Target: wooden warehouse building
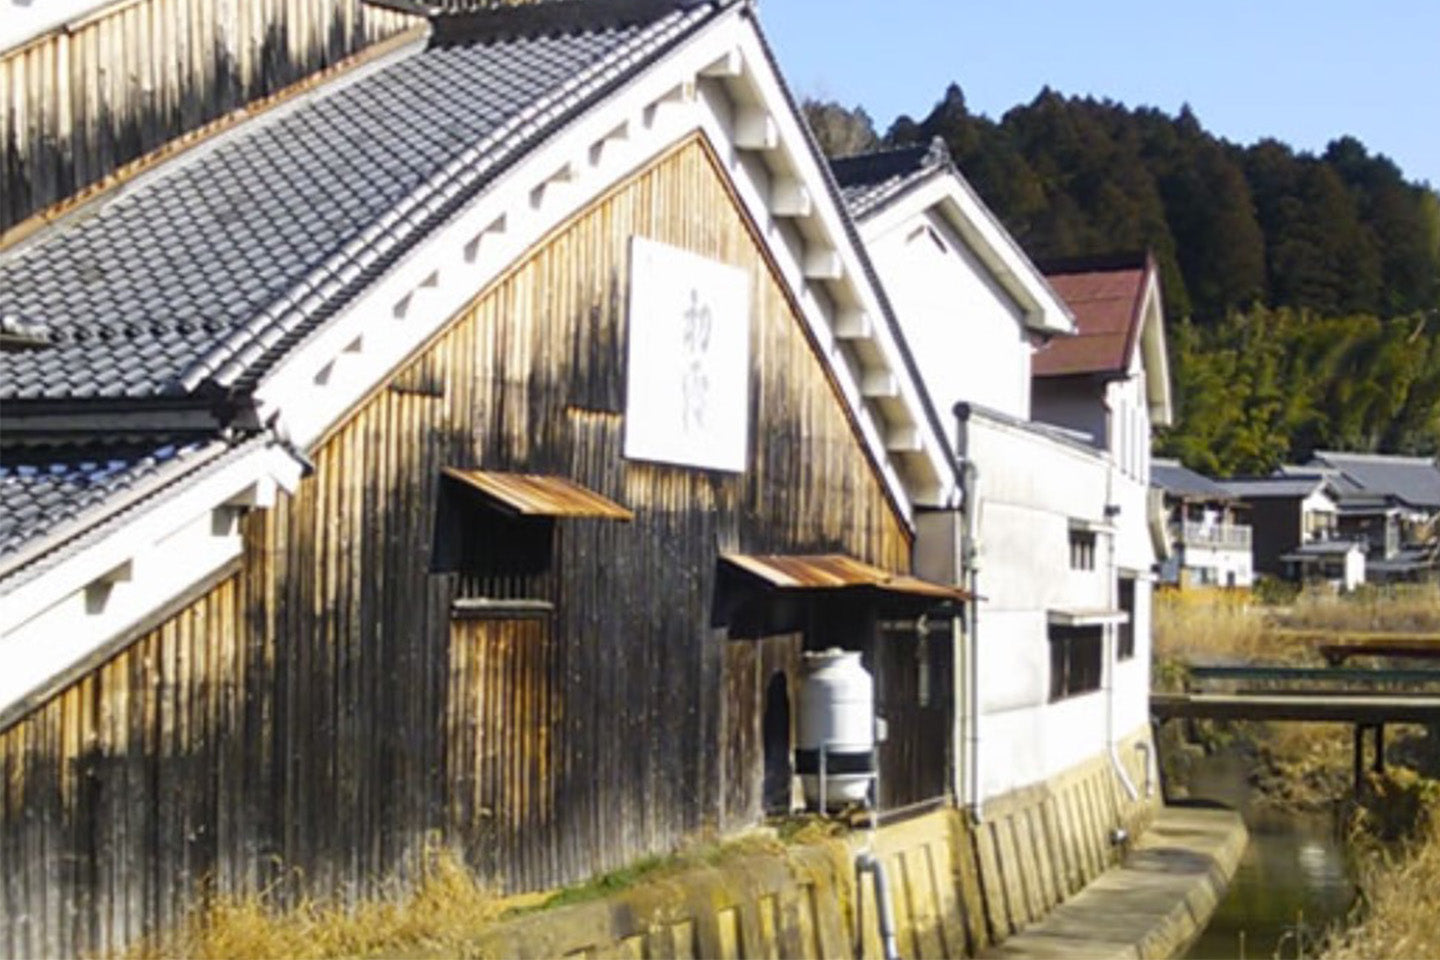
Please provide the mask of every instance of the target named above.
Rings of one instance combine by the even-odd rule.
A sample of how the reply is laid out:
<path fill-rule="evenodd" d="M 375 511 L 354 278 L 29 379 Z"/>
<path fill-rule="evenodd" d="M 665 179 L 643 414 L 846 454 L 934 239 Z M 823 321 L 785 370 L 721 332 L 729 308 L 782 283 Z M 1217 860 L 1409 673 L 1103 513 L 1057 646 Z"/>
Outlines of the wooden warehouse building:
<path fill-rule="evenodd" d="M 516 890 L 566 883 L 670 847 L 691 832 L 750 825 L 789 791 L 789 715 L 803 646 L 865 650 L 891 734 L 881 753 L 883 806 L 903 809 L 947 793 L 950 645 L 928 643 L 905 624 L 960 592 L 910 577 L 916 511 L 956 508 L 954 463 L 830 178 L 745 3 L 590 0 L 435 17 L 427 36 L 151 167 L 0 251 L 0 402 L 4 402 L 0 593 L 0 953 L 35 956 L 110 951 L 172 924 L 206 891 L 357 895 L 409 870 L 436 836 L 497 885 Z"/>

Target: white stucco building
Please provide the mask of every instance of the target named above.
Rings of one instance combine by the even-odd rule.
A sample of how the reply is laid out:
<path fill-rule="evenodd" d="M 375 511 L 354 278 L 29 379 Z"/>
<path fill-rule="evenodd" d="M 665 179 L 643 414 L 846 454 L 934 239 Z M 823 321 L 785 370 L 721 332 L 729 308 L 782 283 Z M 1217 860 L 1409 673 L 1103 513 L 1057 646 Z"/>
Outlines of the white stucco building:
<path fill-rule="evenodd" d="M 966 478 L 963 518 L 939 514 L 918 517 L 917 569 L 929 576 L 959 578 L 980 597 L 970 607 L 957 651 L 956 795 L 978 818 L 1038 786 L 1055 786 L 1080 769 L 1103 763 L 1131 801 L 1143 801 L 1154 781 L 1148 726 L 1151 590 L 1156 553 L 1148 492 L 1150 426 L 1170 418 L 1158 281 L 1150 261 L 1129 262 L 1118 280 L 1104 263 L 1093 284 L 1131 300 L 1115 331 L 1099 323 L 1091 301 L 1066 294 L 1086 287 L 1065 274 L 1048 281 L 976 196 L 938 141 L 930 146 L 841 159 L 832 164 L 925 387 L 945 423 Z M 1104 369 L 1083 367 L 1084 357 L 1104 354 Z M 1053 358 L 1078 357 L 1059 369 Z"/>

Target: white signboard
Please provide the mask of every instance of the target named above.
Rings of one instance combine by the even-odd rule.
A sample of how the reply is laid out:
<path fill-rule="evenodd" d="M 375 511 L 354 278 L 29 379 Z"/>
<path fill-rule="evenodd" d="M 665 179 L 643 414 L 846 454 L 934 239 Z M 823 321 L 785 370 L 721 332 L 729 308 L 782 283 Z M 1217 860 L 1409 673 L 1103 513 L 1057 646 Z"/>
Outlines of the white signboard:
<path fill-rule="evenodd" d="M 624 453 L 625 457 L 742 473 L 746 464 L 748 425 L 749 276 L 744 270 L 642 237 L 632 237 L 629 307 L 629 344 Z"/>

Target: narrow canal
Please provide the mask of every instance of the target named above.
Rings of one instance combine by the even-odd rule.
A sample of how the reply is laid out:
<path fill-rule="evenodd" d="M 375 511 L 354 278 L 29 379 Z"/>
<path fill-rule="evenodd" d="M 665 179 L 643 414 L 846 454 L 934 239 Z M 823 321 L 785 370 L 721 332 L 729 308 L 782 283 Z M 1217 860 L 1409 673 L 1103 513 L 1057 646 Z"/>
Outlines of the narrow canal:
<path fill-rule="evenodd" d="M 1248 778 L 1248 761 L 1234 754 L 1218 754 L 1198 761 L 1191 772 L 1190 793 L 1197 799 L 1218 801 L 1241 811 L 1250 832 L 1250 843 L 1225 898 L 1211 921 L 1186 956 L 1193 958 L 1290 958 L 1315 956 L 1325 928 L 1345 922 L 1357 898 L 1351 861 L 1337 828 L 1336 814 L 1283 812 L 1257 805 Z"/>

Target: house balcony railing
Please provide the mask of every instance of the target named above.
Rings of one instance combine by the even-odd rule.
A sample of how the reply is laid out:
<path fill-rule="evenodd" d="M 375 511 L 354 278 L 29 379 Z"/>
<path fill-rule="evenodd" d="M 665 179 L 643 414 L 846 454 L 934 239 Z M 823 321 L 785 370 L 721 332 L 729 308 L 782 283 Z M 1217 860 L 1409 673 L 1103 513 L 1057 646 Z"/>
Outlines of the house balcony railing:
<path fill-rule="evenodd" d="M 1203 523 L 1192 521 L 1186 521 L 1180 526 L 1178 538 L 1184 545 L 1226 549 L 1250 550 L 1252 546 L 1252 528 L 1247 525 Z"/>

